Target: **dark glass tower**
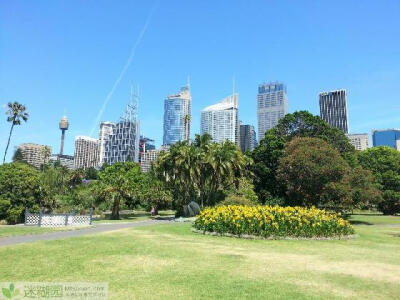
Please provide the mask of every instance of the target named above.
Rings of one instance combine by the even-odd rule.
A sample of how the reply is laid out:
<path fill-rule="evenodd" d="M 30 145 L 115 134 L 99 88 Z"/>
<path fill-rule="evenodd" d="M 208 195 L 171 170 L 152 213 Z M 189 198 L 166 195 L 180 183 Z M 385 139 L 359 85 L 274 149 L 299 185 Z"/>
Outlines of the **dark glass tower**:
<path fill-rule="evenodd" d="M 347 101 L 346 90 L 342 89 L 343 90 L 339 90 L 328 92 L 323 92 L 319 94 L 320 117 L 330 125 L 341 130 L 347 134 L 349 130 L 348 121 L 347 105 Z"/>

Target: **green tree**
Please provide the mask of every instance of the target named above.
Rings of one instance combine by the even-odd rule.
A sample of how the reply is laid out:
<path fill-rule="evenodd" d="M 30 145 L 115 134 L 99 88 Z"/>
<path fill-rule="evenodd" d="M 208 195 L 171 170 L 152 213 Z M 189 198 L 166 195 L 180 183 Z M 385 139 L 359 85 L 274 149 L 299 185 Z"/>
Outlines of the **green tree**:
<path fill-rule="evenodd" d="M 400 213 L 400 152 L 392 148 L 384 146 L 380 146 L 367 149 L 358 153 L 358 159 L 360 164 L 363 168 L 371 171 L 375 177 L 379 187 L 382 192 L 382 198 L 378 205 L 378 209 L 385 214 L 393 214 Z"/>
<path fill-rule="evenodd" d="M 129 161 L 124 163 L 119 162 L 107 167 L 99 174 L 99 179 L 97 183 L 97 192 L 101 198 L 110 203 L 112 208 L 110 219 L 119 219 L 119 213 L 121 205 L 126 201 L 133 202 L 139 202 L 139 194 L 143 179 L 143 175 L 138 164 Z"/>
<path fill-rule="evenodd" d="M 143 178 L 142 185 L 139 192 L 140 194 L 140 201 L 142 205 L 151 210 L 154 215 L 157 215 L 159 209 L 171 208 L 172 203 L 172 199 L 170 194 L 168 190 L 166 190 L 164 184 L 159 180 L 156 177 L 152 171 L 148 172 L 150 173 L 144 174 Z"/>
<path fill-rule="evenodd" d="M 220 144 L 212 142 L 210 135 L 196 136 L 194 142 L 190 145 L 185 141 L 174 144 L 169 151 L 161 154 L 156 162 L 153 166 L 157 178 L 163 182 L 172 195 L 174 207 L 179 215 L 183 209 L 182 205 L 187 204 L 192 201 L 196 201 L 202 206 L 209 205 L 213 205 L 225 197 L 224 191 L 233 185 L 239 186 L 239 178 L 247 174 L 248 166 L 251 160 L 243 155 L 234 143 L 227 141 Z"/>
<path fill-rule="evenodd" d="M 62 166 L 53 165 L 49 164 L 50 165 L 43 165 L 44 167 L 42 172 L 40 178 L 41 189 L 45 192 L 42 201 L 42 206 L 46 211 L 50 212 L 57 208 L 57 200 L 60 196 L 68 194 L 70 190 L 69 186 L 70 172 L 68 169 Z"/>
<path fill-rule="evenodd" d="M 14 163 L 7 163 L 0 166 L 0 211 L 3 213 L 1 217 L 6 219 L 8 223 L 12 224 L 20 222 L 23 222 L 25 208 L 38 211 L 42 203 L 41 199 L 45 196 L 40 184 L 40 172 L 27 164 L 16 162 Z"/>
<path fill-rule="evenodd" d="M 330 207 L 336 209 L 344 209 L 348 210 L 357 207 L 369 207 L 379 199 L 380 195 L 379 191 L 375 187 L 375 183 L 371 173 L 359 167 L 353 169 L 340 154 L 338 151 L 322 139 L 296 137 L 290 141 L 285 149 L 285 153 L 279 161 L 279 166 L 277 172 L 277 179 L 284 183 L 286 190 L 287 199 L 286 203 L 292 205 L 313 206 L 311 205 Z"/>
<path fill-rule="evenodd" d="M 45 146 L 41 149 L 41 153 L 43 157 L 43 162 L 41 166 L 42 171 L 44 171 L 45 167 L 48 162 L 51 155 L 51 148 L 47 146 Z"/>
<path fill-rule="evenodd" d="M 19 148 L 17 148 L 14 153 L 12 158 L 13 162 L 22 162 L 24 161 L 21 149 Z"/>
<path fill-rule="evenodd" d="M 85 179 L 90 180 L 97 180 L 99 176 L 99 172 L 94 167 L 90 167 L 85 170 Z"/>
<path fill-rule="evenodd" d="M 13 102 L 13 103 L 9 102 L 8 105 L 8 109 L 6 112 L 7 116 L 8 114 L 7 121 L 11 123 L 11 125 L 7 143 L 5 151 L 3 160 L 3 164 L 4 164 L 8 150 L 13 130 L 15 125 L 21 125 L 21 121 L 25 121 L 25 123 L 28 119 L 29 115 L 26 111 L 26 107 L 23 105 L 17 102 Z"/>
<path fill-rule="evenodd" d="M 254 174 L 254 178 L 255 190 L 260 200 L 264 203 L 268 203 L 276 198 L 285 197 L 285 187 L 277 178 L 277 171 L 279 163 L 279 159 L 283 156 L 286 144 L 296 137 L 312 137 L 319 138 L 327 142 L 334 148 L 339 151 L 340 155 L 347 161 L 350 166 L 354 167 L 357 165 L 356 152 L 349 140 L 341 130 L 332 127 L 319 117 L 313 115 L 306 111 L 299 111 L 292 114 L 288 114 L 280 120 L 277 126 L 267 131 L 264 137 L 260 137 L 260 144 L 252 151 L 251 156 L 253 160 L 252 170 Z"/>
<path fill-rule="evenodd" d="M 344 159 L 340 156 L 339 152 L 323 140 L 316 138 L 302 138 L 298 137 L 288 143 L 284 154 L 279 161 L 279 166 L 277 172 L 277 179 L 283 182 L 286 187 L 286 193 L 291 205 L 316 206 L 323 204 L 328 205 L 337 205 L 344 202 L 347 203 L 351 202 L 350 186 L 348 182 L 343 180 L 350 170 L 349 166 Z"/>

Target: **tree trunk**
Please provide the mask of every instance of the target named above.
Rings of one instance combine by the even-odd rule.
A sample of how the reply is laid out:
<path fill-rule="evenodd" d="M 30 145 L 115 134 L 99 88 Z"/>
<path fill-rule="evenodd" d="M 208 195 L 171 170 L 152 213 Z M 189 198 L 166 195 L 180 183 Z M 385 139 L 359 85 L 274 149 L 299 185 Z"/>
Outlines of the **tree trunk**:
<path fill-rule="evenodd" d="M 120 218 L 119 212 L 120 206 L 120 201 L 119 197 L 114 197 L 114 199 L 112 211 L 110 219 L 113 220 L 119 220 Z"/>
<path fill-rule="evenodd" d="M 13 122 L 11 127 L 10 129 L 7 145 L 5 151 L 4 157 L 3 159 L 3 163 L 4 165 L 5 161 L 7 153 L 9 146 L 12 133 L 14 126 L 14 122 Z"/>

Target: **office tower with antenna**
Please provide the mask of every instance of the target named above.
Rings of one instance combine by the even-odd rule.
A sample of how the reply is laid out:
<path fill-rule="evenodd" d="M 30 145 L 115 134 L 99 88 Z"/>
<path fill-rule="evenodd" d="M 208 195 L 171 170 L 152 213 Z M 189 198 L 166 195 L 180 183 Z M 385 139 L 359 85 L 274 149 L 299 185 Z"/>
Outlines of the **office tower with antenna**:
<path fill-rule="evenodd" d="M 189 81 L 186 86 L 182 87 L 178 93 L 167 96 L 164 102 L 164 115 L 163 138 L 163 145 L 171 145 L 179 141 L 188 140 L 190 139 L 191 111 L 191 93 Z"/>
<path fill-rule="evenodd" d="M 239 133 L 240 127 L 238 112 L 239 104 L 239 93 L 235 93 L 223 99 L 219 102 L 213 105 L 207 107 L 202 110 L 201 115 L 201 134 L 210 134 L 214 142 L 220 143 L 226 140 L 229 140 L 239 146 L 240 141 L 240 137 Z"/>
<path fill-rule="evenodd" d="M 104 158 L 104 162 L 108 164 L 113 164 L 117 162 L 122 162 L 131 161 L 138 162 L 139 158 L 139 136 L 140 138 L 139 130 L 138 109 L 139 91 L 135 92 L 131 88 L 131 99 L 119 121 L 115 125 L 105 144 Z"/>
<path fill-rule="evenodd" d="M 61 134 L 61 138 L 60 153 L 58 154 L 63 155 L 64 148 L 65 132 L 69 128 L 69 124 L 68 120 L 66 116 L 63 116 L 59 124 L 59 127 L 62 133 Z"/>

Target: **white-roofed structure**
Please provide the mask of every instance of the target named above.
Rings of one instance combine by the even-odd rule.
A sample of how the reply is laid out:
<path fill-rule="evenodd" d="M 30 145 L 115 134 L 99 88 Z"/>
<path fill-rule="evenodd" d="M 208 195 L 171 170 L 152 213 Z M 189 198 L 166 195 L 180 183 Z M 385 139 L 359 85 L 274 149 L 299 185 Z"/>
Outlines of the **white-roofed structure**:
<path fill-rule="evenodd" d="M 202 110 L 201 115 L 201 134 L 208 133 L 212 137 L 214 142 L 220 143 L 226 140 L 228 140 L 238 145 L 239 145 L 239 120 L 238 116 L 239 96 L 236 92 L 234 94 L 223 99 L 216 104 L 207 107 Z"/>

